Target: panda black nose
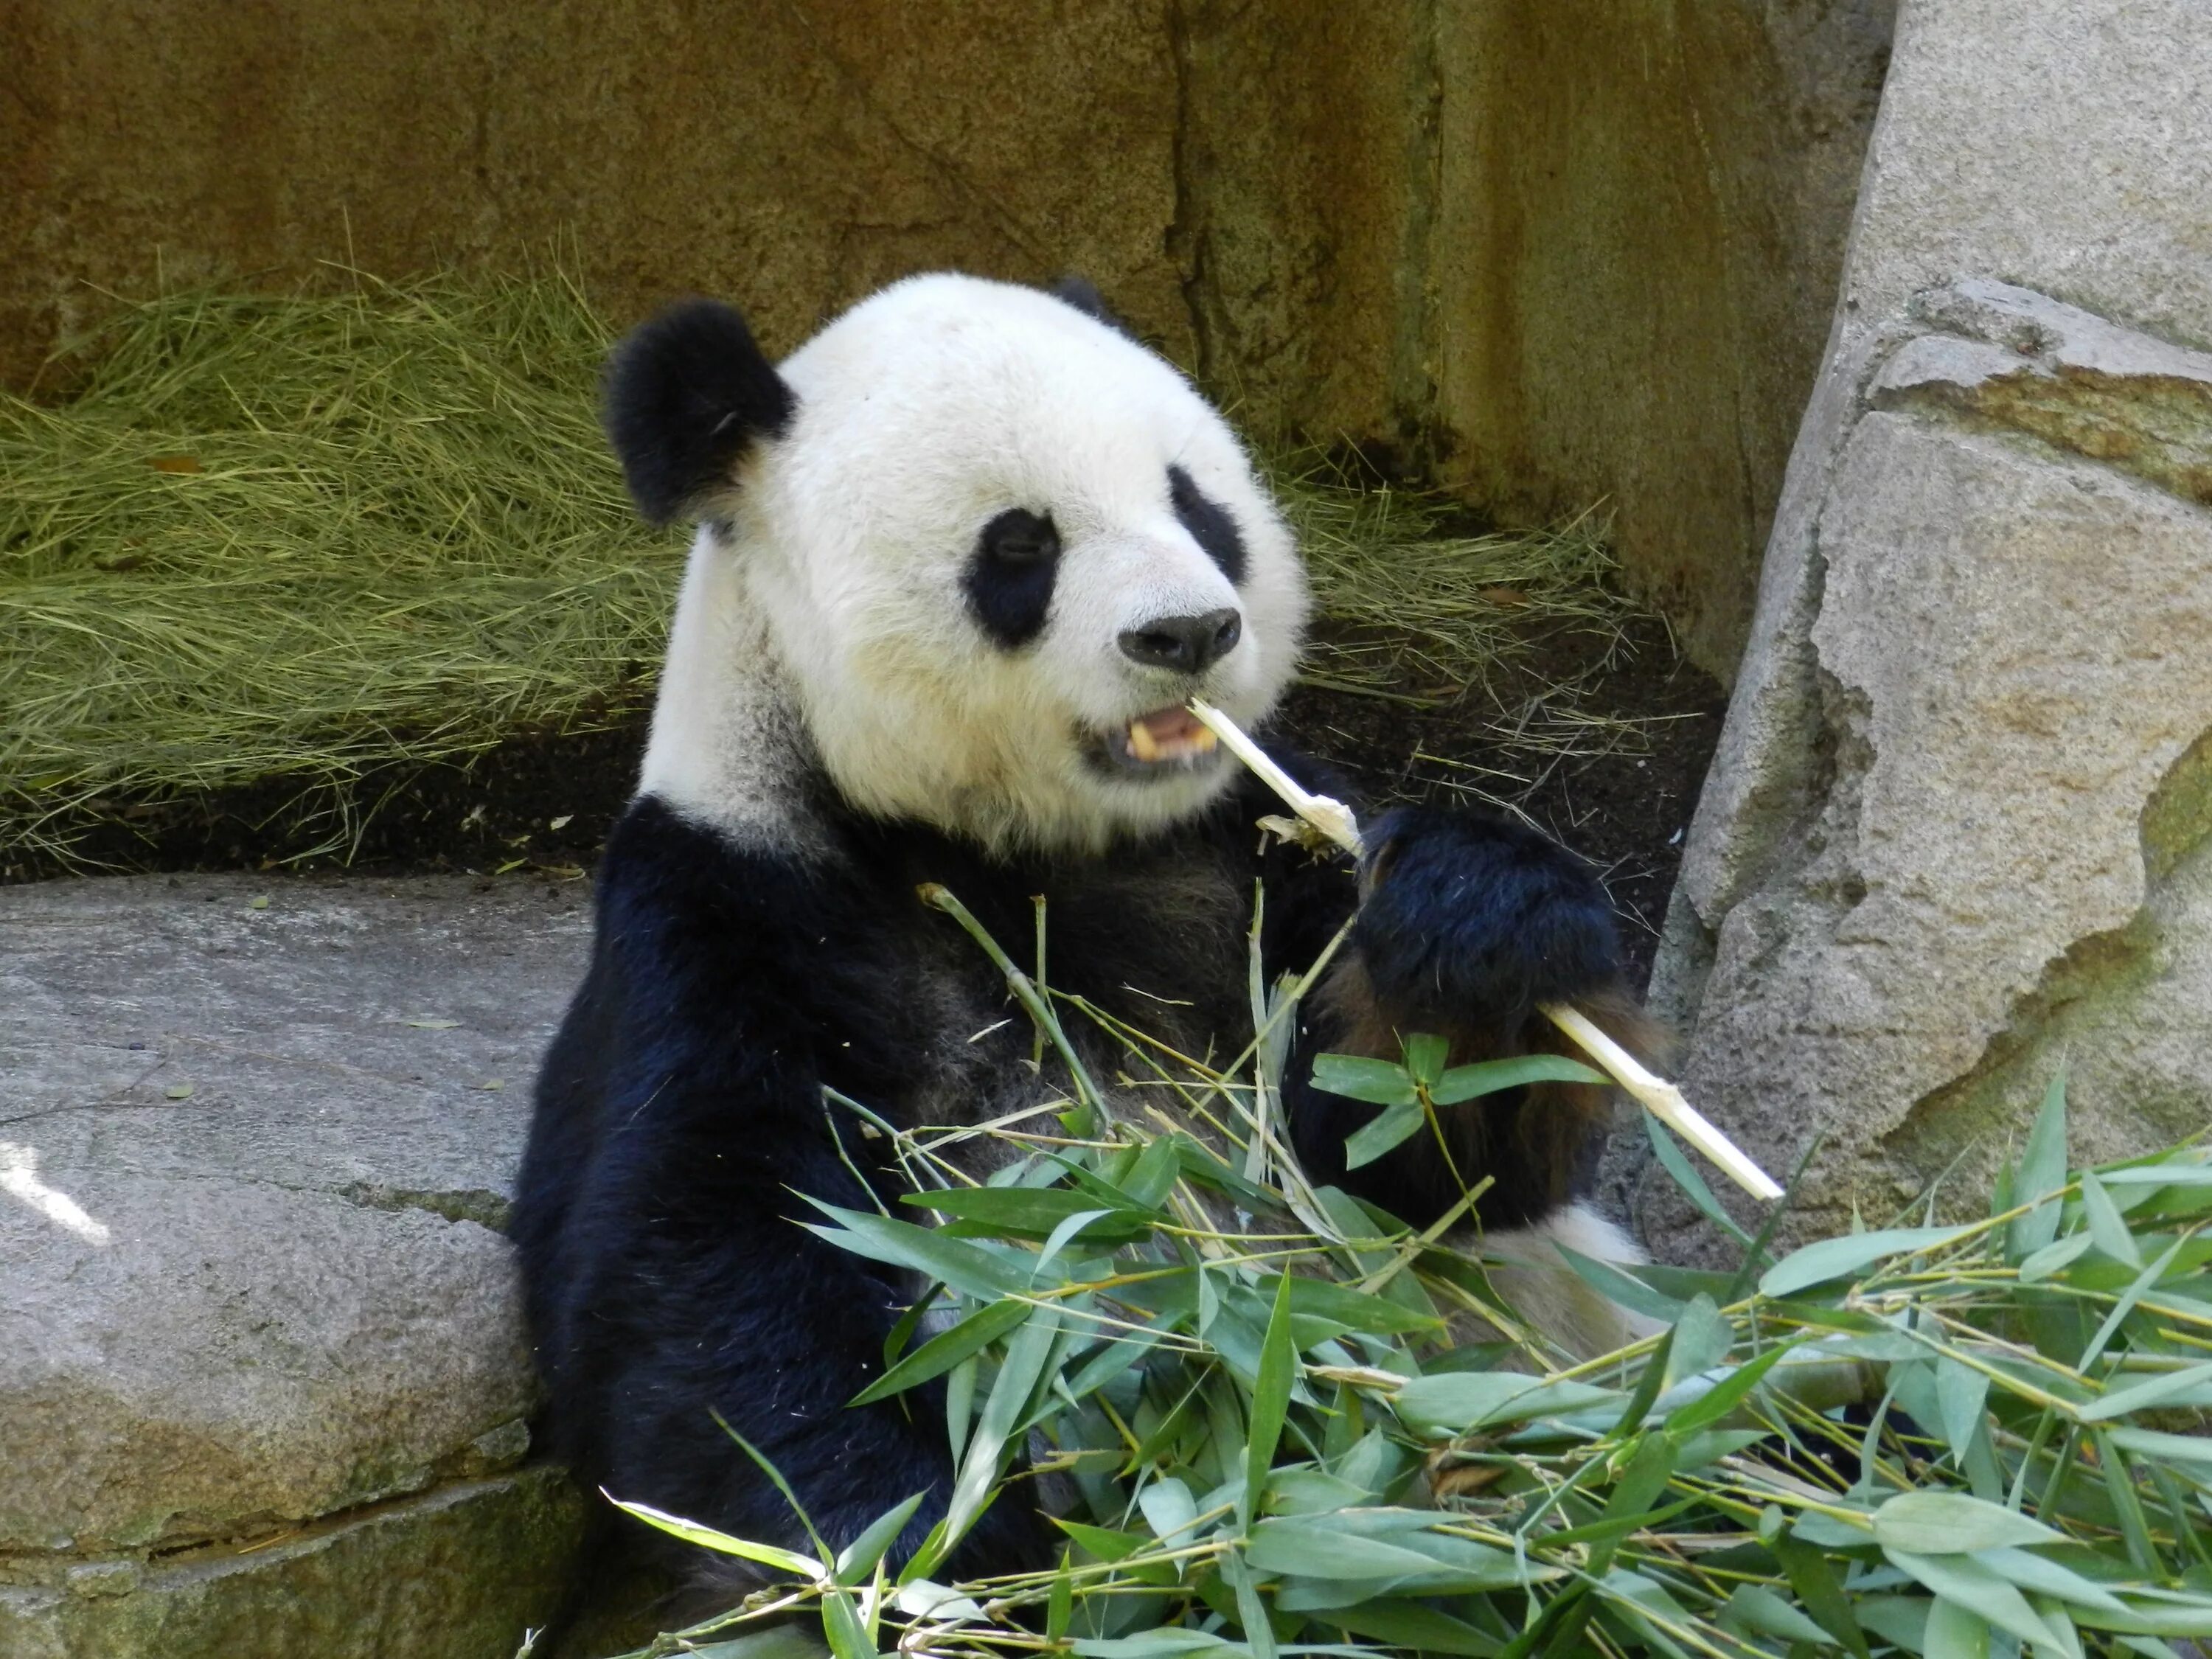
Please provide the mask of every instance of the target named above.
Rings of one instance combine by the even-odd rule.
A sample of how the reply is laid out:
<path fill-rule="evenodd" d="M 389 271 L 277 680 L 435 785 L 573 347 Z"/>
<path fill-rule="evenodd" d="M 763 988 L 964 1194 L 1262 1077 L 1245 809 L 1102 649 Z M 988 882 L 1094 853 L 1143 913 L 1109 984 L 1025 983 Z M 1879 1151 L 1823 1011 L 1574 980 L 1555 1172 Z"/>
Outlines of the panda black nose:
<path fill-rule="evenodd" d="M 1196 616 L 1160 617 L 1119 635 L 1119 647 L 1127 658 L 1143 665 L 1164 668 L 1188 674 L 1198 674 L 1227 654 L 1241 638 L 1241 614 L 1234 608 L 1223 608 Z"/>

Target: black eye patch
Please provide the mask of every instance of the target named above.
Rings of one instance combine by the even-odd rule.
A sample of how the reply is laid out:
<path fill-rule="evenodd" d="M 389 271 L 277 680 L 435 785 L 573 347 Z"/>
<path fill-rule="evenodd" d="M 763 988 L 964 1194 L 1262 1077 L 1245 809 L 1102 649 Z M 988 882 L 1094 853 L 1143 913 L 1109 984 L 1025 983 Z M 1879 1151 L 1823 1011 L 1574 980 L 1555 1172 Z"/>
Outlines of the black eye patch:
<path fill-rule="evenodd" d="M 1061 543 L 1051 517 L 1018 507 L 1000 513 L 984 526 L 962 580 L 971 612 L 985 632 L 1003 648 L 1016 649 L 1033 641 L 1044 627 L 1053 591 Z"/>
<path fill-rule="evenodd" d="M 1179 466 L 1171 465 L 1167 469 L 1171 505 L 1181 524 L 1233 584 L 1242 586 L 1246 572 L 1248 556 L 1239 529 L 1227 509 L 1205 495 L 1187 472 Z"/>

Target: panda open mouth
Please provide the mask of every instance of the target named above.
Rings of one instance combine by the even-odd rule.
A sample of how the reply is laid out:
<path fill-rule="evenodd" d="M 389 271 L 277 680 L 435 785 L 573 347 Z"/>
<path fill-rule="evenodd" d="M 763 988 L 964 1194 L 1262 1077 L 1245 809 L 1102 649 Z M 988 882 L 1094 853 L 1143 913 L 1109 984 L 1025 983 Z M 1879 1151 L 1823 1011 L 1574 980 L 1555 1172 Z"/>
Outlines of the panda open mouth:
<path fill-rule="evenodd" d="M 1121 774 L 1157 775 L 1197 769 L 1218 759 L 1218 743 L 1214 734 L 1185 708 L 1178 705 L 1154 710 L 1132 719 L 1124 729 L 1100 733 L 1093 750 L 1095 756 Z"/>

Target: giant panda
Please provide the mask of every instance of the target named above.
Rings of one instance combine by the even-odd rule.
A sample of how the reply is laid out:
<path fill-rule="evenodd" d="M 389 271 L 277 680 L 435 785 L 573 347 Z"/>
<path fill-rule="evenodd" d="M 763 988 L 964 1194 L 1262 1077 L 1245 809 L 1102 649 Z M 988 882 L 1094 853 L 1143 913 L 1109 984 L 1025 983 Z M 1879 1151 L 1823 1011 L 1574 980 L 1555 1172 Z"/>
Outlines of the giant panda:
<path fill-rule="evenodd" d="M 637 790 L 605 850 L 590 968 L 544 1060 L 513 1223 L 555 1447 L 593 1487 L 746 1537 L 799 1542 L 789 1508 L 728 1437 L 717 1416 L 773 1460 L 833 1547 L 916 1491 L 930 1492 L 902 1547 L 911 1548 L 943 1511 L 951 1475 L 941 1417 L 923 1395 L 848 1409 L 881 1364 L 887 1332 L 921 1289 L 803 1231 L 801 1194 L 865 1207 L 861 1169 L 832 1139 L 825 1089 L 908 1124 L 975 1121 L 1048 1097 L 1002 977 L 916 884 L 942 883 L 1000 939 L 1028 938 L 1033 894 L 1048 896 L 1054 983 L 1198 1052 L 1235 1052 L 1250 1034 L 1246 937 L 1261 880 L 1267 975 L 1306 965 L 1356 911 L 1353 932 L 1297 1032 L 1284 1105 L 1305 1170 L 1425 1226 L 1462 1194 L 1425 1137 L 1347 1174 L 1343 1141 L 1376 1109 L 1311 1088 L 1310 1056 L 1332 1049 L 1397 1057 L 1401 1032 L 1447 1032 L 1457 1061 L 1547 1046 L 1538 1002 L 1565 998 L 1620 1023 L 1632 1017 L 1608 899 L 1582 861 L 1527 827 L 1458 811 L 1401 808 L 1372 819 L 1361 865 L 1260 842 L 1254 819 L 1279 808 L 1182 708 L 1194 693 L 1261 729 L 1294 674 L 1310 602 L 1294 540 L 1229 425 L 1175 368 L 1121 329 L 1085 287 L 1043 291 L 957 275 L 921 275 L 875 294 L 772 365 L 736 311 L 707 300 L 682 303 L 635 331 L 610 361 L 605 423 L 639 509 L 652 521 L 696 520 Z M 1492 1252 L 1528 1262 L 1521 1289 L 1570 1346 L 1611 1343 L 1620 1316 L 1559 1268 L 1548 1239 L 1630 1260 L 1632 1248 L 1577 1200 L 1606 1097 L 1592 1089 L 1545 1085 L 1453 1109 L 1459 1171 L 1492 1179 L 1475 1210 Z M 971 1532 L 957 1564 L 981 1570 L 1036 1562 L 1043 1546 L 1038 1516 L 1001 1500 Z M 1293 775 L 1323 781 L 1309 762 L 1279 752 Z"/>

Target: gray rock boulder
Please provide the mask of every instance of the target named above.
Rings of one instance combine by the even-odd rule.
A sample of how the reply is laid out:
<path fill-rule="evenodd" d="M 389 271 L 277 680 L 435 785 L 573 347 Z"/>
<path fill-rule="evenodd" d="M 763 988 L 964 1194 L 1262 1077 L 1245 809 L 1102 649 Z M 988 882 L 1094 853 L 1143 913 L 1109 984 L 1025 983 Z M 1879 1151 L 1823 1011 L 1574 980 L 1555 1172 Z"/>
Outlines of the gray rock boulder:
<path fill-rule="evenodd" d="M 1956 1201 L 1975 1202 L 2052 1073 L 2069 1068 L 2078 1156 L 2145 1151 L 2212 1121 L 2212 198 L 2202 186 L 2212 142 L 2212 40 L 2185 0 L 1947 3 L 1907 8 L 1874 139 L 1826 366 L 1800 435 L 1766 561 L 1754 635 L 1689 843 L 1655 983 L 1655 1001 L 1686 1033 L 1688 1093 L 1771 1169 L 1786 1170 L 1818 1133 L 1802 1224 L 1881 1219 L 1947 1176 Z M 1646 1231 L 1669 1236 L 1683 1206 L 1648 1173 L 1640 1190 Z"/>
<path fill-rule="evenodd" d="M 526 1125 L 529 1076 L 584 958 L 588 923 L 585 888 L 450 878 L 336 881 L 192 876 L 58 883 L 0 893 L 0 1652 L 126 1659 L 137 1654 L 507 1656 L 553 1608 L 582 1508 L 564 1475 L 525 1461 L 535 1392 L 501 1220 Z"/>

